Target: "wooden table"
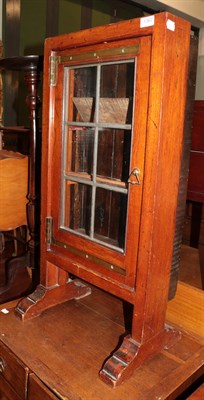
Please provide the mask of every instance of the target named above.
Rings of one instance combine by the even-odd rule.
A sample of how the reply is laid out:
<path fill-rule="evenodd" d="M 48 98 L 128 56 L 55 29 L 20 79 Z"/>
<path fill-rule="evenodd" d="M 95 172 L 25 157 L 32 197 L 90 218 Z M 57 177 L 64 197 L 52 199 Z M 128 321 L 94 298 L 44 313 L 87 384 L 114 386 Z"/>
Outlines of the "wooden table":
<path fill-rule="evenodd" d="M 201 331 L 188 333 L 186 329 L 184 308 L 180 311 L 177 305 L 181 302 L 184 307 L 186 286 L 181 285 L 181 292 L 176 300 L 177 304 L 170 307 L 168 317 L 174 322 L 176 316 L 180 313 L 179 323 L 182 324 L 184 331 L 178 343 L 171 348 L 163 350 L 136 370 L 133 377 L 115 389 L 110 388 L 98 378 L 98 373 L 104 360 L 117 345 L 118 337 L 122 337 L 125 331 L 123 315 L 123 305 L 120 300 L 94 287 L 90 296 L 78 301 L 74 300 L 55 307 L 45 312 L 39 317 L 23 323 L 14 314 L 13 308 L 14 303 L 7 304 L 1 307 L 9 310 L 8 314 L 0 313 L 0 358 L 3 345 L 10 354 L 10 363 L 13 355 L 17 361 L 24 365 L 26 380 L 28 387 L 28 399 L 33 400 L 33 392 L 36 400 L 42 399 L 62 399 L 77 400 L 81 399 L 108 400 L 153 400 L 174 399 L 196 380 L 201 376 L 204 370 L 203 364 L 204 356 L 204 340 L 199 336 L 204 326 L 200 327 Z M 18 363 L 15 371 L 9 373 L 3 372 L 3 378 L 8 379 L 19 395 L 18 400 L 23 398 L 23 380 L 22 375 L 18 374 Z M 199 309 L 195 303 L 190 304 L 191 298 L 195 298 L 197 291 L 189 296 L 189 307 L 186 311 L 187 314 L 191 308 L 192 315 L 196 312 L 199 320 Z M 2 387 L 0 385 L 0 395 L 4 393 Z"/>

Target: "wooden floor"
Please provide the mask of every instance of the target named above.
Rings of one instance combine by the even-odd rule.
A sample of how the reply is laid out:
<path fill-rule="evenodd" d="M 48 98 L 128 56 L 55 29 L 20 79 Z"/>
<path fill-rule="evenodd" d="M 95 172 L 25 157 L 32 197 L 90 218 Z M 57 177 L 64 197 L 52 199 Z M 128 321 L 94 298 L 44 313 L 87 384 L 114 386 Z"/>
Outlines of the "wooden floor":
<path fill-rule="evenodd" d="M 199 289 L 203 288 L 202 287 L 201 280 L 200 266 L 199 255 L 198 249 L 193 247 L 182 245 L 181 250 L 180 266 L 179 275 L 179 281 L 183 282 Z"/>

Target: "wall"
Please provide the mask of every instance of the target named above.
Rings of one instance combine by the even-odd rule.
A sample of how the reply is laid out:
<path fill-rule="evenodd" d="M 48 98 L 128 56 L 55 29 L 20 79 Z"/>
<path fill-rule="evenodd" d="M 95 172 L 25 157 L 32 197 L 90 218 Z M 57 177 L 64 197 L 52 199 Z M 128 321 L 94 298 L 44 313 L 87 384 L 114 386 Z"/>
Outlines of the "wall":
<path fill-rule="evenodd" d="M 159 1 L 155 1 L 162 4 L 166 6 L 170 9 L 171 8 L 172 10 L 180 13 L 191 20 L 192 24 L 193 24 L 198 27 L 201 27 L 204 22 L 204 0 L 163 0 Z"/>
<path fill-rule="evenodd" d="M 197 67 L 196 91 L 195 98 L 197 100 L 204 100 L 204 0 L 163 0 L 159 1 L 155 0 L 132 0 L 138 4 L 138 3 L 142 6 L 149 6 L 153 10 L 158 12 L 163 10 L 171 12 L 180 16 L 185 19 L 189 20 L 194 28 L 200 28 L 199 37 L 198 62 Z"/>
<path fill-rule="evenodd" d="M 118 0 L 14 0 L 3 0 L 3 31 L 4 57 L 21 56 L 31 54 L 43 54 L 44 41 L 46 37 L 53 36 L 99 25 L 106 24 L 111 22 L 143 16 L 143 10 L 132 4 L 127 4 Z M 26 94 L 23 83 L 23 77 L 19 82 L 18 77 L 13 73 L 7 72 L 4 87 L 4 125 L 28 125 L 28 121 L 24 109 L 25 107 L 19 99 L 18 93 L 21 92 L 21 98 L 25 98 Z"/>
<path fill-rule="evenodd" d="M 0 40 L 2 40 L 2 1 L 4 0 L 0 0 Z"/>
<path fill-rule="evenodd" d="M 195 96 L 196 100 L 204 100 L 204 27 L 200 29 L 199 35 L 199 39 L 198 58 L 197 72 L 196 89 L 196 94 Z"/>
<path fill-rule="evenodd" d="M 195 100 L 204 100 L 204 0 L 162 0 L 161 2 L 155 1 L 155 3 L 161 3 L 174 12 L 175 11 L 180 15 L 185 18 L 189 20 L 193 25 L 200 28 L 199 37 L 198 57 L 197 72 L 196 87 Z"/>
<path fill-rule="evenodd" d="M 204 52 L 203 47 L 204 25 L 204 0 L 132 0 L 132 4 L 117 0 L 13 0 L 0 0 L 0 11 L 3 8 L 3 38 L 4 56 L 6 57 L 29 54 L 43 54 L 44 39 L 47 37 L 99 25 L 105 24 L 123 19 L 127 19 L 137 17 L 143 15 L 142 7 L 147 6 L 156 11 L 169 10 L 182 16 L 188 19 L 197 27 L 203 26 L 201 30 L 200 37 L 196 91 L 196 99 L 204 99 L 204 86 L 203 82 L 204 70 Z M 4 107 L 4 123 L 11 125 L 21 124 L 23 125 L 27 123 L 23 116 L 22 106 L 17 111 L 14 107 L 18 89 L 15 77 L 14 81 L 10 75 L 10 80 L 9 89 L 5 89 L 6 103 Z M 1 23 L 2 13 L 0 12 L 0 25 Z M 26 94 L 22 92 L 22 97 Z M 141 5 L 141 9 L 137 4 Z"/>
<path fill-rule="evenodd" d="M 29 54 L 32 52 L 43 53 L 43 49 L 44 39 L 49 36 L 67 33 L 90 27 L 109 23 L 115 21 L 132 18 L 143 15 L 143 11 L 133 4 L 126 4 L 118 0 L 109 1 L 105 0 L 36 0 L 3 0 L 3 38 L 5 46 L 5 56 L 13 56 Z M 13 44 L 15 41 L 15 47 Z"/>
<path fill-rule="evenodd" d="M 142 5 L 144 7 L 148 5 L 149 8 L 158 12 L 163 11 L 168 11 L 172 13 L 176 14 L 190 21 L 193 26 L 200 28 L 204 25 L 204 0 L 160 0 L 162 1 L 154 0 L 132 0 L 132 2 Z"/>
<path fill-rule="evenodd" d="M 2 78 L 0 75 L 0 126 L 2 123 L 3 107 L 3 102 L 2 83 Z M 2 7 L 2 0 L 0 0 L 0 58 L 2 55 L 2 11 L 1 13 Z M 2 146 L 2 137 L 0 134 L 0 150 Z"/>

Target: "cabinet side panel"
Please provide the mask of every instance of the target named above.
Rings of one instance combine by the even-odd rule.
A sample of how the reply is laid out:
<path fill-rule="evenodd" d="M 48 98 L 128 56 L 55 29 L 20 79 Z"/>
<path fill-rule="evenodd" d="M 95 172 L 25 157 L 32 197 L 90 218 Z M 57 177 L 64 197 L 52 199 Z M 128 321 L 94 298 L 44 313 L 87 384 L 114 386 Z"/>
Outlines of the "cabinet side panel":
<path fill-rule="evenodd" d="M 180 257 L 180 252 L 182 240 L 182 235 L 185 217 L 185 209 L 187 193 L 187 187 L 189 166 L 190 156 L 191 138 L 192 132 L 193 110 L 195 94 L 195 89 L 196 73 L 197 65 L 198 43 L 198 37 L 191 37 L 190 47 L 189 64 L 188 70 L 187 93 L 185 116 L 184 128 L 182 158 L 180 174 L 179 188 L 177 208 L 176 215 L 176 224 L 174 240 L 174 245 L 171 268 L 170 276 L 169 295 L 169 300 L 175 296 L 177 285 L 179 271 Z"/>
<path fill-rule="evenodd" d="M 139 341 L 147 340 L 163 329 L 168 296 L 170 270 L 172 257 L 179 179 L 182 150 L 182 143 L 186 94 L 186 87 L 189 51 L 190 25 L 185 21 L 171 15 L 166 14 L 155 27 L 153 37 L 152 65 L 151 70 L 149 111 L 146 158 L 144 192 L 143 200 L 140 243 L 141 243 L 138 264 L 137 280 L 140 284 L 137 289 L 134 319 L 133 336 Z M 173 30 L 168 29 L 169 16 L 171 19 Z"/>

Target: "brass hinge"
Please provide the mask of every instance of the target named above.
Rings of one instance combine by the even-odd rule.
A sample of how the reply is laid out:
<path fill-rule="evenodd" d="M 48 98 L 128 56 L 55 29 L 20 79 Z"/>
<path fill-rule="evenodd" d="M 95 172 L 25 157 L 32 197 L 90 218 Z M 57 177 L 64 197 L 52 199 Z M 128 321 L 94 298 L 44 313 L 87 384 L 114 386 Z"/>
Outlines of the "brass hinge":
<path fill-rule="evenodd" d="M 60 61 L 60 57 L 58 56 L 50 56 L 49 63 L 49 85 L 52 86 L 56 86 L 57 82 L 58 70 L 58 65 Z"/>
<path fill-rule="evenodd" d="M 53 218 L 51 217 L 46 217 L 46 242 L 49 246 L 52 242 L 53 234 Z"/>

